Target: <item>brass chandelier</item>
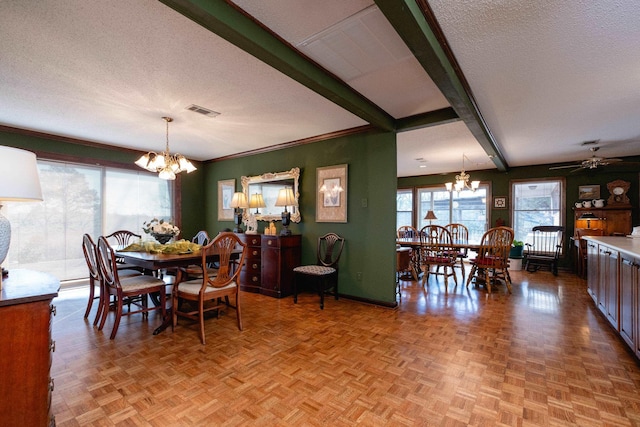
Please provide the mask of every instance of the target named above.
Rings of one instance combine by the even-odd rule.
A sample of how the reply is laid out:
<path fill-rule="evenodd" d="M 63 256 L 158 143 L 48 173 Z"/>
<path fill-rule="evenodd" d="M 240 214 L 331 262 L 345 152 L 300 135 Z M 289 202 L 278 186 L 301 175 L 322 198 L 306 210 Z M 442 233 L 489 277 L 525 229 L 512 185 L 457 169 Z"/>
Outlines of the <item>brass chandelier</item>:
<path fill-rule="evenodd" d="M 151 172 L 158 172 L 159 178 L 167 180 L 175 180 L 177 174 L 185 171 L 189 173 L 197 169 L 192 163 L 182 155 L 177 153 L 171 156 L 169 149 L 169 122 L 174 120 L 170 117 L 161 117 L 166 123 L 166 147 L 164 152 L 158 153 L 151 151 L 139 158 L 135 164 Z"/>
<path fill-rule="evenodd" d="M 462 169 L 460 174 L 455 177 L 456 183 L 449 182 L 445 183 L 447 191 L 451 192 L 455 191 L 459 193 L 461 191 L 466 189 L 475 192 L 478 188 L 480 184 L 480 181 L 470 181 L 470 175 L 465 172 L 464 163 L 465 156 L 463 153 L 462 158 Z"/>

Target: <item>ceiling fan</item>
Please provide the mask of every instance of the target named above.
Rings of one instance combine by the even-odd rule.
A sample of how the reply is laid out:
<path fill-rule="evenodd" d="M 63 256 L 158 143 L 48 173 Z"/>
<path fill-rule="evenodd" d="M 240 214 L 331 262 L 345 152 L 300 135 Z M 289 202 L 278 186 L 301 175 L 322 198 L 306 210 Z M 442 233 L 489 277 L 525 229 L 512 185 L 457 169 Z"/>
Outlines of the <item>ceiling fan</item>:
<path fill-rule="evenodd" d="M 575 168 L 572 172 L 578 171 L 584 169 L 595 169 L 601 166 L 605 166 L 624 161 L 619 158 L 608 158 L 596 156 L 596 152 L 601 148 L 599 147 L 591 147 L 590 150 L 593 154 L 590 158 L 584 160 L 578 164 L 551 167 L 548 169 L 553 170 L 569 168 Z"/>

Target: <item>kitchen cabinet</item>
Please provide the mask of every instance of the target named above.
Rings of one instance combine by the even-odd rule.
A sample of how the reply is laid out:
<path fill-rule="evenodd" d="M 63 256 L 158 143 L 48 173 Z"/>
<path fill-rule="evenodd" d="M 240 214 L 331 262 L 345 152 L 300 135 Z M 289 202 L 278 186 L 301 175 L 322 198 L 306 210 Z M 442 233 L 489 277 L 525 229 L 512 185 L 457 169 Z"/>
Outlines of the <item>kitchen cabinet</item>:
<path fill-rule="evenodd" d="M 583 228 L 604 229 L 604 235 L 609 236 L 616 234 L 629 235 L 632 230 L 632 219 L 631 208 L 626 207 L 622 208 L 618 207 L 605 207 L 603 208 L 574 208 L 574 229 Z M 599 219 L 579 219 L 584 213 L 592 213 Z"/>

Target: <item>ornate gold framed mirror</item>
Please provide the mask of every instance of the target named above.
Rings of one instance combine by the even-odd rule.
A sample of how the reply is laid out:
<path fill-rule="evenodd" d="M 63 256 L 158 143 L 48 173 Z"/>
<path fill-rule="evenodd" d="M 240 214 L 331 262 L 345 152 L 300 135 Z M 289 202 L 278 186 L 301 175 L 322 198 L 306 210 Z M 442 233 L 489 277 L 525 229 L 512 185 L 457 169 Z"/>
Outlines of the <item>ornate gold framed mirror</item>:
<path fill-rule="evenodd" d="M 301 221 L 301 214 L 299 208 L 299 182 L 300 168 L 294 168 L 288 171 L 272 173 L 266 173 L 262 175 L 254 176 L 241 176 L 242 188 L 251 206 L 252 200 L 258 200 L 254 196 L 260 194 L 264 202 L 265 207 L 251 207 L 245 211 L 244 218 L 247 219 L 250 213 L 255 214 L 256 219 L 262 221 L 279 221 L 282 217 L 283 207 L 275 206 L 279 191 L 287 187 L 293 190 L 296 205 L 287 209 L 291 212 L 291 221 L 298 223 Z"/>

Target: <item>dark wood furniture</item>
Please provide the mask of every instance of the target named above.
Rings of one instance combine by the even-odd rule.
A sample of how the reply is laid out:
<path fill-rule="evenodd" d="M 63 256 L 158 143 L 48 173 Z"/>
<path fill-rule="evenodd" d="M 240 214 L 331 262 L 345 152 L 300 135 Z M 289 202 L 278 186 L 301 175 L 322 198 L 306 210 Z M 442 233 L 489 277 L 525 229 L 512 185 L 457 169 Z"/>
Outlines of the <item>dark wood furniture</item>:
<path fill-rule="evenodd" d="M 272 235 L 248 234 L 239 234 L 240 239 L 247 245 L 248 249 L 246 261 L 240 276 L 240 290 L 257 293 L 279 298 L 285 297 L 293 294 L 293 269 L 301 264 L 301 235 L 278 236 Z"/>
<path fill-rule="evenodd" d="M 54 383 L 50 376 L 50 367 L 55 344 L 51 338 L 51 320 L 56 308 L 51 305 L 52 299 L 57 296 L 60 285 L 58 279 L 48 274 L 29 270 L 13 269 L 3 281 L 2 290 L 0 294 L 0 340 L 2 347 L 0 354 L 0 364 L 2 375 L 0 382 L 0 424 L 9 427 L 42 426 L 55 425 L 55 418 L 51 412 L 51 394 L 54 388 Z"/>
<path fill-rule="evenodd" d="M 510 294 L 512 292 L 510 275 L 508 269 L 509 265 L 508 256 L 514 236 L 513 229 L 503 226 L 492 228 L 485 232 L 482 238 L 477 257 L 471 260 L 472 267 L 466 283 L 467 288 L 475 276 L 477 284 L 484 283 L 487 287 L 488 293 L 491 293 L 491 282 L 496 283 L 498 278 L 501 278 L 505 283 Z"/>
<path fill-rule="evenodd" d="M 327 290 L 333 289 L 333 294 L 337 301 L 339 296 L 338 289 L 338 263 L 345 244 L 345 239 L 334 233 L 328 233 L 318 238 L 317 251 L 317 264 L 301 266 L 294 268 L 294 303 L 297 303 L 298 290 L 303 280 L 311 280 L 316 282 L 316 288 L 320 298 L 320 308 L 324 309 L 324 295 Z"/>
<path fill-rule="evenodd" d="M 531 272 L 537 271 L 541 266 L 548 266 L 554 275 L 558 275 L 558 262 L 563 247 L 564 231 L 564 226 L 535 226 L 532 230 L 531 241 L 525 244 L 525 270 Z"/>
<path fill-rule="evenodd" d="M 627 235 L 631 233 L 632 229 L 632 212 L 630 207 L 606 206 L 602 208 L 574 208 L 574 229 L 587 228 L 604 229 L 604 235 L 608 236 L 613 235 Z M 598 219 L 581 219 L 579 218 L 586 213 L 591 213 Z"/>
<path fill-rule="evenodd" d="M 640 356 L 640 239 L 636 238 L 616 237 L 596 237 L 586 236 L 588 257 L 587 289 L 596 306 L 611 325 L 639 359 Z"/>
<path fill-rule="evenodd" d="M 205 345 L 205 313 L 211 311 L 219 312 L 222 307 L 232 306 L 236 311 L 238 329 L 242 330 L 241 312 L 239 287 L 237 281 L 240 270 L 234 267 L 232 256 L 234 249 L 242 248 L 242 254 L 237 264 L 240 268 L 244 263 L 246 252 L 246 245 L 242 243 L 235 233 L 229 232 L 224 232 L 219 234 L 201 251 L 202 255 L 200 265 L 205 272 L 207 268 L 207 259 L 206 254 L 207 250 L 215 248 L 219 255 L 218 268 L 215 277 L 204 274 L 199 278 L 177 283 L 174 287 L 172 294 L 173 329 L 177 324 L 178 316 L 185 317 L 199 322 L 201 343 Z M 234 306 L 229 301 L 230 296 L 235 298 Z M 183 301 L 190 301 L 195 304 L 179 304 Z"/>

